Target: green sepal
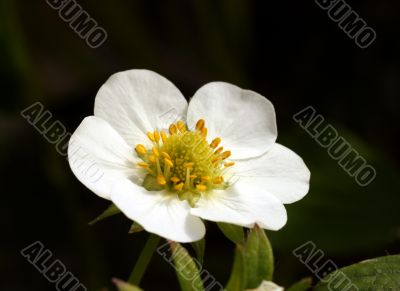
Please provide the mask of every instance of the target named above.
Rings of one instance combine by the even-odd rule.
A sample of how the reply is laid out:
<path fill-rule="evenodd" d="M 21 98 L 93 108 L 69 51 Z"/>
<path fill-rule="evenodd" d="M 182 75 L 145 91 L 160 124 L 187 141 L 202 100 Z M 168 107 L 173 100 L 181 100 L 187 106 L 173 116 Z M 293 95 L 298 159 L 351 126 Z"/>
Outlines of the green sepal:
<path fill-rule="evenodd" d="M 89 222 L 90 227 L 91 226 L 104 219 L 117 214 L 121 212 L 114 204 L 111 204 L 106 210 L 94 219 L 93 220 Z"/>
<path fill-rule="evenodd" d="M 272 248 L 270 243 L 266 235 L 264 230 L 256 225 L 250 232 L 246 244 L 245 249 L 246 271 L 247 284 L 246 288 L 256 288 L 260 285 L 263 280 L 272 281 L 273 274 L 274 268 L 274 262 Z"/>
<path fill-rule="evenodd" d="M 135 222 L 133 222 L 128 232 L 129 233 L 131 234 L 140 232 L 144 231 L 144 228 L 139 224 Z"/>
<path fill-rule="evenodd" d="M 204 289 L 202 281 L 198 267 L 193 259 L 189 254 L 185 248 L 178 243 L 174 242 L 170 242 L 170 245 L 172 253 L 172 259 L 174 263 L 176 272 L 180 286 L 182 291 L 203 291 Z"/>
<path fill-rule="evenodd" d="M 240 245 L 237 245 L 236 247 L 234 260 L 231 273 L 230 278 L 227 284 L 226 289 L 228 291 L 242 291 L 245 289 L 246 285 L 246 275 L 245 252 L 244 247 Z"/>
<path fill-rule="evenodd" d="M 192 246 L 196 254 L 197 259 L 199 260 L 200 264 L 203 264 L 204 260 L 205 246 L 205 240 L 203 237 L 201 240 L 191 243 Z"/>
<path fill-rule="evenodd" d="M 219 228 L 227 238 L 236 244 L 244 242 L 244 232 L 242 227 L 240 226 L 235 225 L 221 222 L 217 222 L 217 224 Z"/>

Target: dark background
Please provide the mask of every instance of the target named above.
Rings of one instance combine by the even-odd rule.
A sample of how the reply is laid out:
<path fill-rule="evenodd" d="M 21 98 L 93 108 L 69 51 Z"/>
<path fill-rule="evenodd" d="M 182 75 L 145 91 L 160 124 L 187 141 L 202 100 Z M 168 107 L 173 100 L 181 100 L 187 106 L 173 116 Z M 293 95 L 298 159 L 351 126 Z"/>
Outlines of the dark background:
<path fill-rule="evenodd" d="M 153 70 L 167 77 L 188 97 L 206 82 L 219 80 L 257 91 L 271 100 L 276 107 L 279 132 L 278 141 L 301 155 L 312 172 L 311 190 L 303 201 L 287 206 L 289 221 L 280 232 L 268 232 L 276 255 L 275 282 L 285 286 L 312 273 L 292 255 L 293 249 L 310 240 L 338 265 L 342 266 L 373 257 L 400 252 L 399 189 L 399 137 L 398 117 L 400 91 L 399 48 L 399 2 L 386 0 L 376 1 L 346 1 L 377 33 L 377 40 L 368 49 L 360 49 L 327 15 L 314 1 L 251 1 L 247 0 L 145 1 L 80 1 L 81 6 L 108 32 L 108 40 L 98 49 L 89 48 L 45 1 L 0 0 L 0 62 L 1 108 L 0 112 L 1 206 L 0 290 L 54 290 L 54 286 L 20 255 L 20 250 L 38 239 L 91 290 L 111 287 L 111 277 L 127 278 L 148 236 L 144 233 L 128 236 L 129 221 L 120 214 L 89 228 L 87 223 L 107 207 L 108 203 L 87 190 L 73 175 L 66 160 L 20 115 L 20 111 L 38 100 L 72 133 L 86 115 L 92 115 L 95 93 L 111 74 L 127 69 L 142 68 Z M 377 179 L 367 187 L 360 187 L 292 118 L 293 114 L 310 104 L 323 115 L 377 171 Z M 223 284 L 227 281 L 231 267 L 234 245 L 224 238 L 214 224 L 208 223 L 205 268 Z M 156 254 L 141 285 L 146 290 L 179 290 L 173 269 Z"/>

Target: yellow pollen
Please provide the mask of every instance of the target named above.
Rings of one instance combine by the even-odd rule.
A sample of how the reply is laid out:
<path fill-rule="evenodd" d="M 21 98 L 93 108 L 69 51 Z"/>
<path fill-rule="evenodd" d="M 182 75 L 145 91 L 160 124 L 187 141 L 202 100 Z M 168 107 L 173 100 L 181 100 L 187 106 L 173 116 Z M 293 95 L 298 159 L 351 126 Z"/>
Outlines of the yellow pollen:
<path fill-rule="evenodd" d="M 160 133 L 159 135 L 158 131 L 154 131 L 153 135 L 155 140 L 156 143 L 157 141 L 157 144 L 160 140 Z"/>
<path fill-rule="evenodd" d="M 181 191 L 184 185 L 184 183 L 180 183 L 178 184 L 173 187 L 175 189 L 173 190 L 180 191 Z"/>
<path fill-rule="evenodd" d="M 174 176 L 173 178 L 172 176 L 170 180 L 174 183 L 176 183 L 180 181 L 180 179 L 179 178 Z"/>
<path fill-rule="evenodd" d="M 195 175 L 190 175 L 189 177 L 190 179 L 194 179 L 198 177 Z"/>
<path fill-rule="evenodd" d="M 206 182 L 211 180 L 210 176 L 204 176 L 200 179 L 202 179 L 202 181 L 206 181 Z"/>
<path fill-rule="evenodd" d="M 171 124 L 169 128 L 169 131 L 170 135 L 173 135 L 177 133 L 177 128 L 175 124 Z"/>
<path fill-rule="evenodd" d="M 135 148 L 135 150 L 139 155 L 143 155 L 147 153 L 146 149 L 142 144 L 138 144 Z"/>
<path fill-rule="evenodd" d="M 157 178 L 157 183 L 162 186 L 166 185 L 166 180 L 164 176 L 162 175 L 158 175 Z"/>
<path fill-rule="evenodd" d="M 207 190 L 207 186 L 206 185 L 202 185 L 198 184 L 200 185 L 196 185 L 196 189 L 202 192 L 206 191 Z"/>
<path fill-rule="evenodd" d="M 147 136 L 153 143 L 155 141 L 154 134 L 150 132 L 147 132 Z"/>
<path fill-rule="evenodd" d="M 231 167 L 235 165 L 235 162 L 227 162 L 229 163 L 225 163 L 224 166 L 224 167 L 228 168 L 226 167 Z"/>
<path fill-rule="evenodd" d="M 178 121 L 177 124 L 178 129 L 183 133 L 186 131 L 186 127 L 183 121 Z"/>
<path fill-rule="evenodd" d="M 222 139 L 218 137 L 216 138 L 211 142 L 210 146 L 211 148 L 215 148 L 220 144 L 221 140 Z"/>
<path fill-rule="evenodd" d="M 164 159 L 164 160 L 167 165 L 171 168 L 173 167 L 173 165 L 172 161 L 171 161 L 167 158 Z"/>
<path fill-rule="evenodd" d="M 215 152 L 215 154 L 218 154 L 222 152 L 223 151 L 223 147 L 219 147 Z"/>
<path fill-rule="evenodd" d="M 192 162 L 188 162 L 190 163 L 185 163 L 183 166 L 188 169 L 192 169 L 194 165 L 194 163 Z"/>
<path fill-rule="evenodd" d="M 199 119 L 196 124 L 196 129 L 200 131 L 204 128 L 205 124 L 205 123 L 204 119 Z"/>

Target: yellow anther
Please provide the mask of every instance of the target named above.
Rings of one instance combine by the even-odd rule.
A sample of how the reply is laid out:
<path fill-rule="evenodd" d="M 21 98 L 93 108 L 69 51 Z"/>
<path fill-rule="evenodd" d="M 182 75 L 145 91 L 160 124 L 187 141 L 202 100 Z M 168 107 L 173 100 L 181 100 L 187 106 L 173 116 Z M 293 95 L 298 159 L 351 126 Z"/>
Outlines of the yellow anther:
<path fill-rule="evenodd" d="M 158 131 L 154 131 L 153 135 L 155 140 L 156 143 L 157 141 L 157 144 L 160 140 L 160 135 Z"/>
<path fill-rule="evenodd" d="M 167 152 L 163 151 L 161 151 L 161 155 L 165 158 L 166 158 L 170 160 L 172 160 L 170 156 Z"/>
<path fill-rule="evenodd" d="M 175 124 L 171 124 L 169 128 L 169 133 L 172 135 L 177 133 L 177 128 Z"/>
<path fill-rule="evenodd" d="M 160 155 L 158 150 L 155 146 L 154 148 L 153 146 L 152 151 L 155 157 L 159 157 Z"/>
<path fill-rule="evenodd" d="M 166 165 L 168 165 L 171 169 L 173 166 L 173 165 L 172 161 L 166 158 L 164 160 Z"/>
<path fill-rule="evenodd" d="M 212 164 L 213 163 L 217 163 L 221 161 L 222 159 L 222 157 L 220 156 L 216 157 L 215 157 L 211 159 Z"/>
<path fill-rule="evenodd" d="M 174 183 L 176 183 L 180 181 L 180 179 L 179 178 L 174 176 L 175 177 L 171 177 L 170 180 Z"/>
<path fill-rule="evenodd" d="M 141 144 L 139 144 L 135 147 L 135 152 L 136 150 L 137 154 L 142 155 L 146 154 L 147 152 L 146 148 Z"/>
<path fill-rule="evenodd" d="M 147 136 L 153 143 L 155 141 L 154 134 L 150 132 L 147 132 Z"/>
<path fill-rule="evenodd" d="M 148 163 L 142 162 L 137 163 L 138 166 L 144 168 L 148 168 L 150 165 Z"/>
<path fill-rule="evenodd" d="M 200 131 L 204 128 L 205 124 L 205 123 L 204 119 L 199 119 L 196 124 L 196 129 Z"/>
<path fill-rule="evenodd" d="M 206 191 L 207 190 L 207 186 L 205 185 L 196 185 L 196 189 L 202 192 Z"/>
<path fill-rule="evenodd" d="M 165 143 L 167 139 L 166 133 L 163 131 L 161 131 L 161 138 L 163 143 Z"/>
<path fill-rule="evenodd" d="M 164 176 L 162 175 L 158 175 L 157 178 L 157 183 L 162 186 L 166 185 L 166 180 Z"/>
<path fill-rule="evenodd" d="M 183 166 L 188 169 L 192 169 L 194 165 L 194 163 L 192 162 L 188 162 L 190 163 L 184 163 L 184 165 Z"/>
<path fill-rule="evenodd" d="M 210 176 L 205 176 L 201 177 L 201 180 L 206 182 L 210 181 L 211 177 L 210 179 Z"/>
<path fill-rule="evenodd" d="M 213 153 L 217 154 L 221 153 L 223 151 L 223 147 L 220 147 Z"/>
<path fill-rule="evenodd" d="M 224 166 L 225 167 L 231 167 L 235 165 L 235 162 L 227 162 L 229 163 L 225 163 Z"/>
<path fill-rule="evenodd" d="M 211 142 L 210 146 L 211 148 L 215 148 L 220 144 L 221 140 L 222 139 L 218 137 L 216 138 Z"/>
<path fill-rule="evenodd" d="M 208 131 L 206 127 L 203 127 L 201 131 L 201 134 L 203 138 L 206 138 L 207 136 Z"/>
<path fill-rule="evenodd" d="M 157 162 L 157 158 L 153 155 L 149 155 L 148 158 L 149 161 L 154 164 Z"/>
<path fill-rule="evenodd" d="M 177 124 L 178 129 L 182 132 L 182 133 L 186 131 L 186 127 L 184 122 L 182 121 L 178 121 Z"/>
<path fill-rule="evenodd" d="M 213 182 L 215 184 L 220 184 L 224 181 L 223 180 L 222 176 L 218 176 L 220 177 L 215 178 Z"/>
<path fill-rule="evenodd" d="M 190 175 L 189 177 L 190 179 L 194 179 L 197 178 L 197 175 Z"/>
<path fill-rule="evenodd" d="M 184 185 L 184 183 L 180 183 L 178 184 L 173 187 L 174 189 L 174 190 L 178 191 L 182 190 L 182 189 Z"/>
<path fill-rule="evenodd" d="M 225 159 L 231 156 L 231 152 L 230 151 L 226 151 L 221 154 L 222 159 Z"/>

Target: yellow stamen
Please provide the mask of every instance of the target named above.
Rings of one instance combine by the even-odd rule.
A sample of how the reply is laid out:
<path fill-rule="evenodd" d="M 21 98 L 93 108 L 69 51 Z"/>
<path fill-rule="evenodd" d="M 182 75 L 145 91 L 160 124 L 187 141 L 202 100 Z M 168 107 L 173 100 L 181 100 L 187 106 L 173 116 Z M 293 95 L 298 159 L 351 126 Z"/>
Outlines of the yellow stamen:
<path fill-rule="evenodd" d="M 179 191 L 181 191 L 184 185 L 184 183 L 180 183 L 174 186 L 174 190 Z"/>
<path fill-rule="evenodd" d="M 165 143 L 167 139 L 166 133 L 163 131 L 161 131 L 161 138 L 163 143 Z"/>
<path fill-rule="evenodd" d="M 162 186 L 166 185 L 166 180 L 164 176 L 162 175 L 158 175 L 157 178 L 157 183 Z"/>
<path fill-rule="evenodd" d="M 190 179 L 194 179 L 197 178 L 197 175 L 190 175 L 189 177 Z"/>
<path fill-rule="evenodd" d="M 147 136 L 153 143 L 155 141 L 154 134 L 150 132 L 147 132 Z"/>
<path fill-rule="evenodd" d="M 173 165 L 172 161 L 167 158 L 164 159 L 164 160 L 167 165 L 171 168 L 173 167 Z"/>
<path fill-rule="evenodd" d="M 205 185 L 196 185 L 196 189 L 202 192 L 206 191 L 207 190 L 207 186 Z"/>
<path fill-rule="evenodd" d="M 221 138 L 218 137 L 216 138 L 211 142 L 210 147 L 212 148 L 216 148 L 219 144 L 221 142 Z"/>
<path fill-rule="evenodd" d="M 172 136 L 173 135 L 177 133 L 177 128 L 175 124 L 171 124 L 169 128 L 169 132 Z"/>
<path fill-rule="evenodd" d="M 188 169 L 192 169 L 194 165 L 194 163 L 192 162 L 188 162 L 190 163 L 184 163 L 184 165 L 183 166 Z"/>
<path fill-rule="evenodd" d="M 153 146 L 152 151 L 154 155 L 154 156 L 158 158 L 160 155 L 158 150 L 155 146 L 154 148 Z"/>
<path fill-rule="evenodd" d="M 225 163 L 224 166 L 225 167 L 231 167 L 235 165 L 235 162 L 227 162 L 229 163 Z"/>
<path fill-rule="evenodd" d="M 177 124 L 178 129 L 182 132 L 182 133 L 186 131 L 186 127 L 183 121 L 178 121 Z"/>
<path fill-rule="evenodd" d="M 144 168 L 149 168 L 150 165 L 148 163 L 142 162 L 137 163 L 138 166 Z"/>
<path fill-rule="evenodd" d="M 226 151 L 221 154 L 222 159 L 225 159 L 231 156 L 231 152 L 230 151 Z"/>
<path fill-rule="evenodd" d="M 217 154 L 221 153 L 223 151 L 223 147 L 220 147 L 213 153 Z"/>
<path fill-rule="evenodd" d="M 211 177 L 210 179 L 210 176 L 204 176 L 200 179 L 203 179 L 201 180 L 207 182 L 210 181 Z"/>
<path fill-rule="evenodd" d="M 205 123 L 204 119 L 199 119 L 196 124 L 196 129 L 200 131 L 204 128 L 205 124 Z"/>
<path fill-rule="evenodd" d="M 218 176 L 220 177 L 215 178 L 213 182 L 215 184 L 220 184 L 224 181 L 223 180 L 222 176 Z"/>
<path fill-rule="evenodd" d="M 156 143 L 157 141 L 157 144 L 160 140 L 160 133 L 159 135 L 158 131 L 154 131 L 153 135 L 155 140 Z"/>
<path fill-rule="evenodd" d="M 142 155 L 146 154 L 147 152 L 146 148 L 141 144 L 139 144 L 135 147 L 135 152 L 136 150 L 137 154 Z"/>
<path fill-rule="evenodd" d="M 166 158 L 170 160 L 172 160 L 170 156 L 167 152 L 163 151 L 161 151 L 161 155 L 165 158 Z"/>
<path fill-rule="evenodd" d="M 176 183 L 180 181 L 180 179 L 179 178 L 174 176 L 175 177 L 171 177 L 170 180 L 174 183 Z"/>
<path fill-rule="evenodd" d="M 204 139 L 208 136 L 207 135 L 208 131 L 206 127 L 203 127 L 201 131 L 201 134 Z"/>
<path fill-rule="evenodd" d="M 154 164 L 157 162 L 157 158 L 153 155 L 149 155 L 148 158 L 149 161 Z"/>

